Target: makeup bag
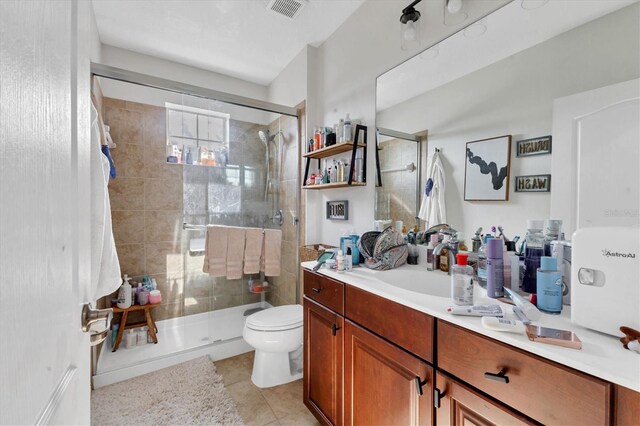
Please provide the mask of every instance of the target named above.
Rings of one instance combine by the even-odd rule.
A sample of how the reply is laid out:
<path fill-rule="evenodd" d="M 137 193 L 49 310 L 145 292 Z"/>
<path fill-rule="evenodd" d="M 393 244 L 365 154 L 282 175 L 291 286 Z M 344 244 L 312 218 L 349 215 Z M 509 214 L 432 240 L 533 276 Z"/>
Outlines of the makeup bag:
<path fill-rule="evenodd" d="M 387 227 L 383 232 L 375 231 L 367 232 L 362 235 L 358 243 L 361 253 L 365 259 L 364 265 L 370 269 L 379 270 L 389 270 L 400 266 L 406 263 L 408 255 L 408 250 L 407 246 L 404 242 L 401 234 L 391 227 Z"/>

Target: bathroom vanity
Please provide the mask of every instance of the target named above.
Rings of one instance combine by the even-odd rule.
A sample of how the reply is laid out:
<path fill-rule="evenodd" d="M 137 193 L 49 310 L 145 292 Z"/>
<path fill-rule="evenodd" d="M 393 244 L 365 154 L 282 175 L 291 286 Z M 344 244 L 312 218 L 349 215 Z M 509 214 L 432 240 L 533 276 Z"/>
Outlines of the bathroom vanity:
<path fill-rule="evenodd" d="M 323 268 L 318 273 L 310 271 L 315 262 L 302 263 L 304 273 L 304 403 L 322 424 L 409 425 L 448 424 L 561 424 L 566 425 L 637 424 L 640 418 L 640 356 L 623 348 L 615 337 L 603 335 L 571 324 L 566 309 L 562 316 L 544 315 L 537 325 L 573 330 L 583 340 L 583 350 L 577 350 L 530 342 L 525 335 L 497 332 L 482 328 L 480 318 L 453 316 L 445 312 L 451 301 L 442 295 L 442 287 L 449 288 L 449 276 L 438 272 L 428 272 L 406 265 L 394 271 L 372 271 L 361 267 L 343 275 Z M 424 291 L 406 290 L 410 286 L 421 285 Z M 404 280 L 397 285 L 387 282 L 399 277 Z"/>

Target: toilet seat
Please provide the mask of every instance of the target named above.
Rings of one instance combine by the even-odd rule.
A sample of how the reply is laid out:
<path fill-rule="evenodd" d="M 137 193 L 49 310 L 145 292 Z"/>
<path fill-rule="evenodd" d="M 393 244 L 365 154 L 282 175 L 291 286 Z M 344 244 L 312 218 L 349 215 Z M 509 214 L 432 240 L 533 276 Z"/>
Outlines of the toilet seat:
<path fill-rule="evenodd" d="M 285 331 L 302 327 L 303 323 L 303 310 L 301 305 L 287 305 L 266 309 L 251 315 L 246 320 L 246 327 L 253 330 L 260 331 Z"/>

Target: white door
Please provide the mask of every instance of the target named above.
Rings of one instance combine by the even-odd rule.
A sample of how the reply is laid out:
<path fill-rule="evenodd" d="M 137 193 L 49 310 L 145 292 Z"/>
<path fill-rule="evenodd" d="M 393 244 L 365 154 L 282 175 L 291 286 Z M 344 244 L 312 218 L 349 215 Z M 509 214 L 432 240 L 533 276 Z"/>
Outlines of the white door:
<path fill-rule="evenodd" d="M 640 174 L 638 166 L 640 162 L 640 80 L 636 79 L 558 99 L 554 101 L 551 207 L 551 217 L 564 220 L 563 230 L 569 240 L 576 229 L 597 226 L 638 226 L 640 219 Z"/>
<path fill-rule="evenodd" d="M 80 321 L 82 305 L 88 300 L 90 240 L 89 229 L 89 65 L 86 30 L 89 21 L 86 2 L 1 0 L 0 5 L 0 424 L 89 424 L 90 362 L 89 336 L 81 331 Z"/>

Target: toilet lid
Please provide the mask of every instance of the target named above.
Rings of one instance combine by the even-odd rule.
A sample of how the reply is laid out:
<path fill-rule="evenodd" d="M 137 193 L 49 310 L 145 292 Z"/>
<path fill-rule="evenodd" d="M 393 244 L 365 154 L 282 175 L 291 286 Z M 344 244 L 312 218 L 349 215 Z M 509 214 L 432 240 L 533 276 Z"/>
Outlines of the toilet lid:
<path fill-rule="evenodd" d="M 303 309 L 301 305 L 284 305 L 263 310 L 250 315 L 246 320 L 246 325 L 250 328 L 260 330 L 285 330 L 302 326 L 303 320 Z"/>

